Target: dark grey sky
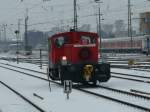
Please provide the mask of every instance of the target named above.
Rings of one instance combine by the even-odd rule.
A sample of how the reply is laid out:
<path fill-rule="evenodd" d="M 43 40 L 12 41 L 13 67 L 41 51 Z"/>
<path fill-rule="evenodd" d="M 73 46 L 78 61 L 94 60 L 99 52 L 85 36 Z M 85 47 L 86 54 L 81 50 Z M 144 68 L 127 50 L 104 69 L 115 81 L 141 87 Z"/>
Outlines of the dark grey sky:
<path fill-rule="evenodd" d="M 23 2 L 19 2 L 22 0 L 1 0 L 0 3 L 0 16 L 1 14 L 0 21 L 0 25 L 5 24 L 9 25 L 7 30 L 9 33 L 9 35 L 14 35 L 12 31 L 17 28 L 17 20 L 21 18 L 22 20 L 22 24 L 24 24 L 24 20 L 26 8 L 30 9 L 28 13 L 29 17 L 29 26 L 30 24 L 29 29 L 42 30 L 48 30 L 52 27 L 56 26 L 60 26 L 64 27 L 68 25 L 72 27 L 73 7 L 73 0 L 52 0 L 47 2 L 43 2 L 43 0 L 23 0 Z M 127 4 L 128 0 L 100 0 L 104 2 L 101 5 L 101 10 L 103 14 L 104 21 L 102 21 L 103 24 L 110 23 L 114 23 L 114 21 L 118 19 L 122 19 L 125 20 L 126 25 L 127 23 Z M 85 23 L 88 23 L 92 25 L 92 30 L 96 32 L 96 17 L 94 16 L 88 16 L 86 15 L 91 15 L 95 13 L 97 13 L 97 5 L 99 4 L 94 3 L 94 0 L 77 0 L 78 5 L 78 9 L 79 23 L 81 25 Z M 133 14 L 132 18 L 138 17 L 138 16 L 140 12 L 149 11 L 150 2 L 146 0 L 131 0 Z M 138 26 L 138 20 L 134 20 L 133 22 L 135 23 L 134 26 Z M 36 24 L 36 26 L 35 23 L 43 23 L 41 24 Z M 23 31 L 23 25 L 22 27 L 22 33 Z M 46 22 L 45 24 L 42 22 Z M 33 24 L 34 24 L 34 25 L 30 25 Z"/>

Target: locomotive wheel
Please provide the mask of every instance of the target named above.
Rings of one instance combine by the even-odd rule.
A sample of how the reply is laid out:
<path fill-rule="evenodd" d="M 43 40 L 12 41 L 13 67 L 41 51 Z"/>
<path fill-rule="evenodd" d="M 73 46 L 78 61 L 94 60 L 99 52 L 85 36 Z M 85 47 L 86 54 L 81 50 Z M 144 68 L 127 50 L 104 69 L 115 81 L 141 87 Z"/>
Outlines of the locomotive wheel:
<path fill-rule="evenodd" d="M 64 85 L 64 78 L 62 76 L 60 77 L 61 85 Z"/>
<path fill-rule="evenodd" d="M 61 73 L 61 69 L 59 67 L 58 69 L 58 73 L 61 84 L 62 85 L 64 85 L 64 80 Z"/>
<path fill-rule="evenodd" d="M 65 80 L 61 79 L 61 85 L 64 85 L 64 81 Z"/>
<path fill-rule="evenodd" d="M 84 85 L 88 85 L 89 83 L 85 81 L 81 83 Z"/>
<path fill-rule="evenodd" d="M 97 80 L 95 80 L 94 82 L 93 80 L 93 85 L 96 86 L 97 84 Z"/>

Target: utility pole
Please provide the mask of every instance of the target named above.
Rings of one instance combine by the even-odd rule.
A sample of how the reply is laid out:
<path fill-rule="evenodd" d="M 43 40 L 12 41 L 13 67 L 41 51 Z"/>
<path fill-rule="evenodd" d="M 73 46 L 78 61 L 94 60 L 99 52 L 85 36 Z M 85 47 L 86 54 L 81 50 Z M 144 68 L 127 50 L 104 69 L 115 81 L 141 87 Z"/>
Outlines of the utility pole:
<path fill-rule="evenodd" d="M 99 37 L 102 38 L 101 31 L 101 14 L 100 5 L 100 1 L 99 4 Z"/>
<path fill-rule="evenodd" d="M 76 32 L 78 28 L 77 23 L 78 22 L 77 19 L 77 9 L 76 5 L 77 7 L 76 0 L 74 0 L 74 29 Z"/>
<path fill-rule="evenodd" d="M 96 15 L 96 24 L 97 34 L 99 34 L 99 24 L 97 16 L 97 12 Z"/>
<path fill-rule="evenodd" d="M 4 32 L 4 40 L 5 44 L 7 40 L 6 37 L 6 28 L 7 24 L 3 24 Z"/>
<path fill-rule="evenodd" d="M 98 13 L 99 17 L 98 22 L 98 29 L 97 27 L 98 32 L 97 32 L 99 36 L 100 40 L 100 49 L 99 50 L 101 51 L 99 51 L 102 56 L 101 47 L 102 47 L 101 42 L 102 35 L 101 28 L 101 17 L 102 13 L 101 15 L 101 9 L 100 4 L 103 3 L 99 0 L 95 0 L 96 4 L 97 2 L 99 7 L 98 8 Z M 97 14 L 96 13 L 96 15 L 97 15 Z"/>
<path fill-rule="evenodd" d="M 2 41 L 1 36 L 2 38 L 1 33 L 1 27 L 0 30 L 0 43 Z"/>
<path fill-rule="evenodd" d="M 99 0 L 95 0 L 96 3 L 98 3 L 98 32 L 97 32 L 100 38 L 101 38 L 102 34 L 101 36 L 101 14 L 102 16 L 101 11 L 100 3 L 103 3 Z M 96 15 L 97 15 L 97 14 L 96 13 Z"/>
<path fill-rule="evenodd" d="M 130 0 L 128 0 L 128 37 L 131 37 L 131 49 L 133 47 L 133 43 L 132 34 L 132 25 L 131 12 L 132 14 L 131 9 L 131 4 Z"/>
<path fill-rule="evenodd" d="M 25 41 L 25 51 L 28 51 L 28 37 L 27 33 L 28 27 L 28 9 L 26 9 L 26 13 L 25 22 L 25 37 L 24 35 Z"/>
<path fill-rule="evenodd" d="M 16 50 L 17 58 L 17 64 L 19 64 L 19 48 L 18 43 L 19 35 L 19 31 L 17 30 L 15 31 L 17 42 L 17 52 Z"/>
<path fill-rule="evenodd" d="M 19 35 L 18 35 L 20 42 L 21 40 L 21 38 L 20 33 L 21 35 L 20 30 L 20 23 L 22 19 L 18 19 L 18 29 Z"/>

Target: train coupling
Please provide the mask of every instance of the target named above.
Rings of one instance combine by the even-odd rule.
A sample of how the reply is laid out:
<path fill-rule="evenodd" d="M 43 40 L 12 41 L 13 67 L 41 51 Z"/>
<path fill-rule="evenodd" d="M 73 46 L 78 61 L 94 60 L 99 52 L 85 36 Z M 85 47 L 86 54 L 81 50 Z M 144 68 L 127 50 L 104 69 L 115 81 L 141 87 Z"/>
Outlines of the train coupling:
<path fill-rule="evenodd" d="M 92 75 L 93 69 L 93 65 L 85 65 L 83 69 L 84 75 L 84 79 L 87 81 L 89 81 Z"/>

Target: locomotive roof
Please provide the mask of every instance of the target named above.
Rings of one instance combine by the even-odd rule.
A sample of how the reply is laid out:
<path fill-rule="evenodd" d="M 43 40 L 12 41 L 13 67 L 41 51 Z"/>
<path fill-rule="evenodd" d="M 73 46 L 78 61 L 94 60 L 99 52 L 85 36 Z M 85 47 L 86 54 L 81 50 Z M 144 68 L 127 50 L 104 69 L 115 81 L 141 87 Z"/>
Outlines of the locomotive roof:
<path fill-rule="evenodd" d="M 71 34 L 75 34 L 76 33 L 86 35 L 86 34 L 97 35 L 97 33 L 91 32 L 85 32 L 79 31 L 77 32 L 64 32 L 55 34 L 49 37 L 50 38 L 54 38 L 60 35 L 64 35 L 69 34 L 67 35 Z"/>

